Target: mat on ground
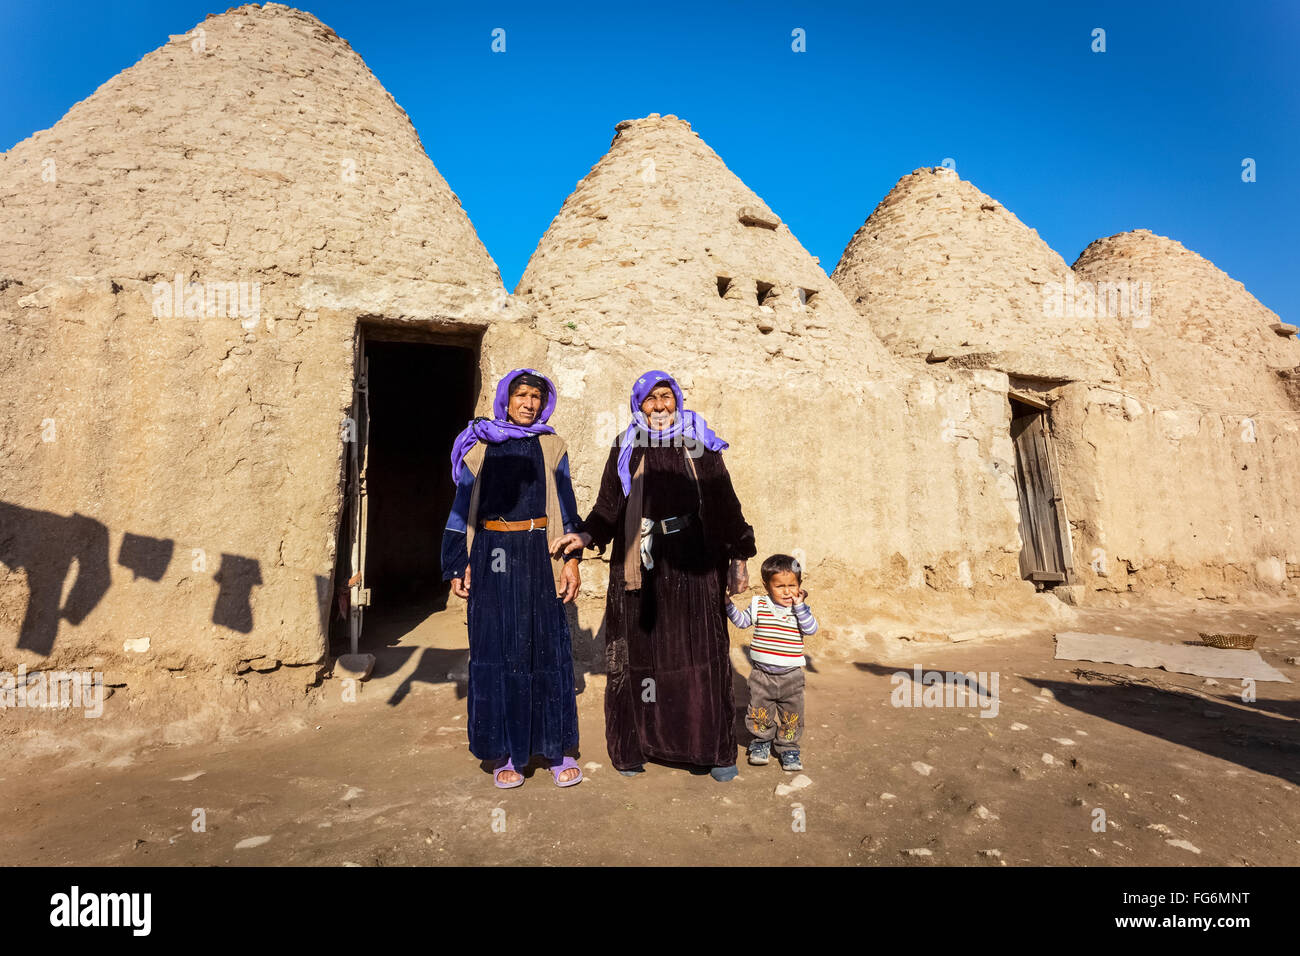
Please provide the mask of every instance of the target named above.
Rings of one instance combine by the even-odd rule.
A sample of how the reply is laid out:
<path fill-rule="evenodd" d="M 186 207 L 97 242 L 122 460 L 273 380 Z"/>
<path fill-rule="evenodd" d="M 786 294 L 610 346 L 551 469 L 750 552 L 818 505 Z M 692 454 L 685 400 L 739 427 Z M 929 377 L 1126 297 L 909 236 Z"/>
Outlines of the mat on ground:
<path fill-rule="evenodd" d="M 1250 678 L 1260 681 L 1292 682 L 1285 675 L 1265 662 L 1256 650 L 1230 650 L 1198 645 L 1171 645 L 1116 635 L 1076 632 L 1063 632 L 1055 635 L 1056 643 L 1055 659 L 1111 663 L 1138 667 L 1153 668 L 1205 677 Z"/>

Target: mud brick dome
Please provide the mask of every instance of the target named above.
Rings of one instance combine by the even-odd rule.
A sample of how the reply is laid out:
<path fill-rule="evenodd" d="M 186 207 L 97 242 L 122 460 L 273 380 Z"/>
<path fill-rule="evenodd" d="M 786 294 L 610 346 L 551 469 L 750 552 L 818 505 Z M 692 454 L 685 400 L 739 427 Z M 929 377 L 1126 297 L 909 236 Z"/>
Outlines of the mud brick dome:
<path fill-rule="evenodd" d="M 174 37 L 76 105 L 52 128 L 35 134 L 0 157 L 0 262 L 8 275 L 27 279 L 80 276 L 149 280 L 179 272 L 209 277 L 284 279 L 336 277 L 353 296 L 375 284 L 390 290 L 417 283 L 426 297 L 431 283 L 453 287 L 500 287 L 500 276 L 453 193 L 431 162 L 407 116 L 348 44 L 310 14 L 274 4 L 237 7 Z M 53 182 L 42 180 L 43 170 L 52 168 Z"/>
<path fill-rule="evenodd" d="M 899 355 L 963 358 L 966 365 L 1060 379 L 1113 377 L 1113 337 L 1097 319 L 1051 314 L 1047 299 L 1071 280 L 1066 262 L 1010 211 L 948 168 L 922 168 L 901 179 L 854 234 L 832 276 L 882 340 Z"/>
<path fill-rule="evenodd" d="M 1246 412 L 1253 404 L 1273 408 L 1296 408 L 1275 370 L 1300 366 L 1300 342 L 1278 316 L 1258 301 L 1243 286 L 1207 260 L 1176 241 L 1142 229 L 1093 241 L 1072 266 L 1078 278 L 1095 282 L 1149 283 L 1151 290 L 1150 316 L 1144 321 L 1129 323 L 1132 337 L 1145 354 L 1157 382 L 1192 401 L 1240 404 Z"/>
<path fill-rule="evenodd" d="M 666 347 L 713 363 L 732 363 L 737 380 L 773 380 L 821 374 L 840 365 L 857 377 L 892 373 L 896 367 L 873 333 L 857 320 L 849 303 L 775 213 L 725 166 L 723 161 L 683 119 L 654 115 L 619 123 L 609 150 L 569 196 L 535 250 L 516 291 L 548 311 L 538 330 L 554 341 L 590 349 L 614 348 L 642 363 L 657 361 Z"/>

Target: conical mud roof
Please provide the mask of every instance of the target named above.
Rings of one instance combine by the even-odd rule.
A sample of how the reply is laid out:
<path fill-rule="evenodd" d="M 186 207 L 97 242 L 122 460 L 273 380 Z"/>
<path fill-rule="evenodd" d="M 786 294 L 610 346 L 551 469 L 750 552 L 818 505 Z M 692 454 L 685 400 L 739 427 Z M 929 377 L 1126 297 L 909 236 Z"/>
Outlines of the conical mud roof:
<path fill-rule="evenodd" d="M 756 376 L 821 374 L 836 366 L 859 375 L 894 369 L 894 361 L 787 227 L 681 119 L 653 114 L 619 123 L 609 150 L 567 199 L 536 248 L 516 291 L 539 308 L 538 330 L 556 343 L 610 351 L 641 365 L 681 368 L 683 362 L 727 368 L 732 383 Z"/>
<path fill-rule="evenodd" d="M 1293 369 L 1300 364 L 1300 347 L 1291 327 L 1214 264 L 1174 240 L 1140 229 L 1096 240 L 1083 251 L 1072 268 L 1080 279 L 1099 284 L 1104 282 L 1149 285 L 1151 306 L 1148 320 L 1136 323 L 1133 332 L 1162 382 L 1192 401 L 1291 405 L 1281 389 L 1275 369 Z"/>
<path fill-rule="evenodd" d="M 832 277 L 881 339 L 898 354 L 915 356 L 989 353 L 988 365 L 1023 374 L 1066 377 L 1107 377 L 1110 363 L 1102 349 L 1108 338 L 1095 318 L 1066 315 L 1055 293 L 1072 280 L 1068 265 L 1037 234 L 991 197 L 945 168 L 921 168 L 900 179 L 851 239 Z"/>
<path fill-rule="evenodd" d="M 433 166 L 407 116 L 348 44 L 312 15 L 277 4 L 240 6 L 180 33 L 74 106 L 53 128 L 37 133 L 0 156 L 0 273 L 18 278 L 89 276 L 144 279 L 181 272 L 231 280 L 324 277 L 355 283 L 434 283 L 501 288 L 499 273 L 447 183 Z"/>

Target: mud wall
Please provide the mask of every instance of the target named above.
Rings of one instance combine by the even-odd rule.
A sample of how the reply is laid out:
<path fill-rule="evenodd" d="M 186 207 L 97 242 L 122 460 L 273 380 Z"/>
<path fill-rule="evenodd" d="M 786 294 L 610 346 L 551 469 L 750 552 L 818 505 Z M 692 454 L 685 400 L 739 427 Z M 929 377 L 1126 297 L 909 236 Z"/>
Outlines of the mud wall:
<path fill-rule="evenodd" d="M 751 582 L 758 587 L 761 559 L 776 551 L 799 555 L 807 568 L 805 585 L 840 614 L 865 619 L 868 604 L 882 612 L 918 621 L 960 607 L 1041 616 L 1044 601 L 1018 573 L 1019 542 L 1006 375 L 985 371 L 947 371 L 871 381 L 860 397 L 829 386 L 786 389 L 738 388 L 730 374 L 711 369 L 708 362 L 684 360 L 670 364 L 686 395 L 687 407 L 699 411 L 731 446 L 723 454 L 747 519 L 755 528 L 759 555 L 750 565 Z M 569 444 L 576 497 L 583 514 L 595 503 L 611 440 L 629 422 L 628 393 L 634 378 L 646 370 L 621 358 L 552 344 L 540 366 L 552 374 L 562 395 L 552 422 Z M 585 562 L 583 624 L 597 629 L 607 579 L 606 556 Z"/>
<path fill-rule="evenodd" d="M 1251 414 L 1188 405 L 1168 396 L 1149 396 L 1080 383 L 1058 389 L 1051 414 L 1073 539 L 1075 567 L 1085 591 L 1101 602 L 1128 591 L 1159 592 L 1209 598 L 1230 598 L 1257 591 L 1295 595 L 1300 581 L 1300 520 L 1292 504 L 1300 493 L 1300 478 L 1293 464 L 1300 459 L 1300 414 L 1264 409 Z"/>
<path fill-rule="evenodd" d="M 0 669 L 87 666 L 228 670 L 314 664 L 324 659 L 338 523 L 342 501 L 343 423 L 351 407 L 357 309 L 265 309 L 256 323 L 222 315 L 156 315 L 152 284 L 103 279 L 28 286 L 9 279 L 0 296 Z M 440 323 L 429 316 L 405 323 L 436 332 Z M 477 312 L 469 323 L 482 332 L 486 320 Z M 495 336 L 486 336 L 484 355 L 493 356 Z M 290 295 L 271 289 L 270 301 Z"/>
<path fill-rule="evenodd" d="M 337 511 L 341 423 L 351 399 L 352 322 L 328 312 L 246 329 L 238 317 L 154 316 L 150 284 L 101 280 L 6 288 L 0 307 L 0 419 L 4 429 L 0 476 L 6 513 L 1 532 L 0 665 L 58 666 L 91 658 L 118 665 L 145 661 L 172 669 L 258 658 L 307 665 L 323 656 L 321 619 L 331 566 L 332 522 Z"/>

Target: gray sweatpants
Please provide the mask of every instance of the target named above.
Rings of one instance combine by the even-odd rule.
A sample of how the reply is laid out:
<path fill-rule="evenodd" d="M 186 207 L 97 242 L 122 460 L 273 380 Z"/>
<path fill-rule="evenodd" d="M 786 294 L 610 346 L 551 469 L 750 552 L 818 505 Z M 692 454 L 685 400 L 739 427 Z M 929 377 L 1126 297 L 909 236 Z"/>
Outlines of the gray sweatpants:
<path fill-rule="evenodd" d="M 797 668 L 786 674 L 772 674 L 754 666 L 748 680 L 750 702 L 746 717 L 746 727 L 757 740 L 773 742 L 775 752 L 798 750 L 804 724 L 804 668 Z"/>

